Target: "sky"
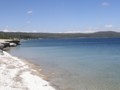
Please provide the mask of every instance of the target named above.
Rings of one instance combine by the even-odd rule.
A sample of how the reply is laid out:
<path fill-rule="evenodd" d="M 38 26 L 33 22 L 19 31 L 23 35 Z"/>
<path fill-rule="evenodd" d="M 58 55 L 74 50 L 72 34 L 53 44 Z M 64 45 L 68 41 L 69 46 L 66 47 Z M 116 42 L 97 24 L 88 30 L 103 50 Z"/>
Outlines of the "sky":
<path fill-rule="evenodd" d="M 70 32 L 68 33 L 81 32 L 88 32 L 105 31 L 109 31 L 107 30 L 114 31 L 120 31 L 120 0 L 0 0 L 0 31 L 2 31 L 9 32 L 7 31 L 14 32 L 52 32 L 63 33 Z"/>

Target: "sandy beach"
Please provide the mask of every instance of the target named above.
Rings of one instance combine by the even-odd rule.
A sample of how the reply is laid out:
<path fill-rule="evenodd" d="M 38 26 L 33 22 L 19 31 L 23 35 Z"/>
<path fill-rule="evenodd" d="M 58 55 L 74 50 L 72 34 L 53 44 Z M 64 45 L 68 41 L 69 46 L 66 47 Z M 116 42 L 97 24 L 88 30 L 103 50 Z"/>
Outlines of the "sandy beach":
<path fill-rule="evenodd" d="M 6 52 L 2 52 L 4 53 L 3 56 L 0 52 L 0 90 L 56 90 L 51 86 L 50 86 L 49 82 L 48 82 L 41 77 L 36 73 L 38 73 L 36 69 L 35 71 L 35 69 L 30 67 L 28 64 L 21 60 L 16 57 L 11 56 L 11 55 Z"/>
<path fill-rule="evenodd" d="M 12 39 L 0 39 L 0 43 L 4 43 L 6 41 L 10 41 Z"/>

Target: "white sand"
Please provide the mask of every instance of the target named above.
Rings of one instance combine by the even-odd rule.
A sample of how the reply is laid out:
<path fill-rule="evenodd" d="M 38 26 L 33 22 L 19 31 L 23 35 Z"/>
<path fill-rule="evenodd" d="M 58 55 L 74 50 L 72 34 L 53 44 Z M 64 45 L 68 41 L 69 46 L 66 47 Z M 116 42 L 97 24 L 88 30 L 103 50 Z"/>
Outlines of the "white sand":
<path fill-rule="evenodd" d="M 4 43 L 6 41 L 10 41 L 10 39 L 0 39 L 0 43 Z"/>
<path fill-rule="evenodd" d="M 1 55 L 0 53 L 0 90 L 55 90 L 48 82 L 44 80 L 36 74 L 35 73 L 36 70 L 34 70 L 30 67 L 29 66 L 28 64 L 15 57 L 14 57 L 9 54 L 5 52 L 4 51 L 4 55 Z"/>

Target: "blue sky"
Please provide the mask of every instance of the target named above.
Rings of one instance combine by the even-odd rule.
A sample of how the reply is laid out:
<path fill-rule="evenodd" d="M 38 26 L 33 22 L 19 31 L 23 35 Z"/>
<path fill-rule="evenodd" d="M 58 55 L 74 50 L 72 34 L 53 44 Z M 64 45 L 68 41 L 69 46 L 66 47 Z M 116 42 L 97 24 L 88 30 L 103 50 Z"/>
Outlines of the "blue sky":
<path fill-rule="evenodd" d="M 3 31 L 16 31 L 35 32 L 87 32 L 102 31 L 107 30 L 120 31 L 120 0 L 0 0 L 0 30 Z"/>

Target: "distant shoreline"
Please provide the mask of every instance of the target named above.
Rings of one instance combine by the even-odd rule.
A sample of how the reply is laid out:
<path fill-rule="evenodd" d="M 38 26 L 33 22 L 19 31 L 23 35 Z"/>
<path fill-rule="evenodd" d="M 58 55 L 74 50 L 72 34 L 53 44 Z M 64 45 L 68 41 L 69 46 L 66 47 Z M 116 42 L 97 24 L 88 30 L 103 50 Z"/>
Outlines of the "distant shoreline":
<path fill-rule="evenodd" d="M 0 38 L 7 38 L 5 39 L 9 38 L 7 39 L 11 38 L 26 39 L 39 39 L 40 37 L 40 39 L 55 38 L 120 38 L 120 32 L 110 31 L 97 31 L 99 32 L 84 33 L 81 32 L 77 33 L 49 33 L 45 32 L 47 33 L 41 32 L 36 33 L 28 32 L 0 32 Z"/>

